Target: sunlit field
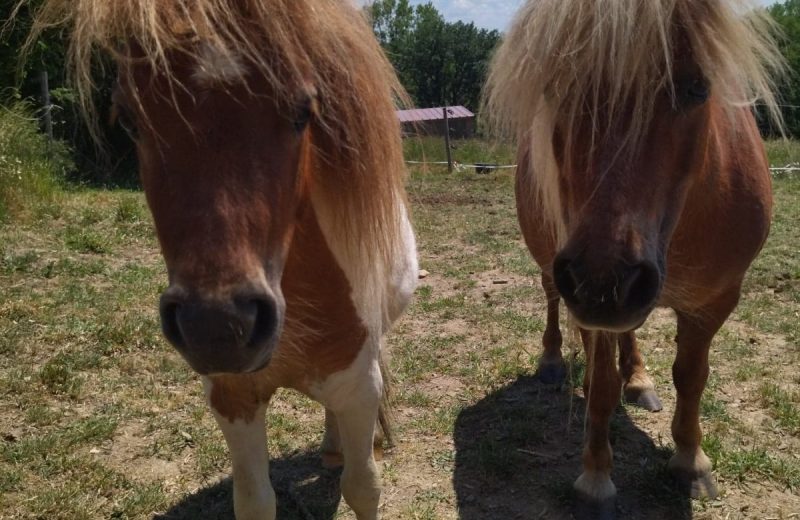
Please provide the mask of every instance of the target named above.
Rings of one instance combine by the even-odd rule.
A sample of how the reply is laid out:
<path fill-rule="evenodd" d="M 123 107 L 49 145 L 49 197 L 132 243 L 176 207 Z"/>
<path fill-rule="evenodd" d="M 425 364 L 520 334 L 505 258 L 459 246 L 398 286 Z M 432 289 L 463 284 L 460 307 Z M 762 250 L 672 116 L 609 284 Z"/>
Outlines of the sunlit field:
<path fill-rule="evenodd" d="M 142 193 L 71 189 L 35 203 L 15 217 L 0 222 L 0 519 L 154 518 L 167 519 L 232 518 L 230 466 L 224 441 L 205 405 L 200 382 L 160 335 L 156 300 L 167 279 Z M 381 512 L 385 520 L 570 518 L 573 501 L 571 485 L 580 472 L 584 405 L 580 384 L 546 388 L 532 377 L 541 346 L 545 304 L 536 268 L 521 240 L 514 209 L 513 169 L 481 174 L 463 166 L 450 175 L 444 166 L 413 166 L 408 188 L 418 238 L 421 268 L 429 273 L 420 282 L 414 303 L 390 335 L 397 444 L 382 461 L 384 490 Z M 642 351 L 666 407 L 655 415 L 621 402 L 611 422 L 620 518 L 792 518 L 800 513 L 800 328 L 800 172 L 775 174 L 775 217 L 770 240 L 748 275 L 741 304 L 713 343 L 711 376 L 701 407 L 705 450 L 713 460 L 722 496 L 714 501 L 688 501 L 677 493 L 665 469 L 673 448 L 668 426 L 676 402 L 669 372 L 674 353 L 675 322 L 668 310 L 657 310 L 640 332 Z M 336 471 L 322 470 L 318 449 L 323 425 L 321 408 L 306 398 L 285 390 L 274 399 L 268 421 L 272 479 L 278 494 L 280 519 L 354 518 L 339 497 Z M 454 158 L 458 163 L 514 164 L 513 149 L 475 140 L 455 143 Z M 444 144 L 432 138 L 408 140 L 407 157 L 417 161 L 444 161 Z M 800 162 L 800 145 L 775 141 L 768 146 L 772 164 L 778 166 Z M 579 353 L 572 362 L 571 381 L 580 382 L 584 365 Z"/>

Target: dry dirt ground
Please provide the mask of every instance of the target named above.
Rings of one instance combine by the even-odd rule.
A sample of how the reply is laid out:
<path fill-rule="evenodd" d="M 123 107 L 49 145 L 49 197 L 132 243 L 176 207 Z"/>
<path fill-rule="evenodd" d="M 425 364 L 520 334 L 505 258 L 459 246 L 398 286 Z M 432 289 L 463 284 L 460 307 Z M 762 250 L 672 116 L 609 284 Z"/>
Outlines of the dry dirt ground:
<path fill-rule="evenodd" d="M 155 308 L 166 278 L 140 194 L 132 193 L 83 192 L 65 195 L 59 210 L 36 215 L 26 224 L 0 226 L 0 518 L 156 518 L 161 519 L 232 518 L 230 471 L 225 445 L 204 405 L 199 381 L 160 337 Z M 580 385 L 544 386 L 533 377 L 544 323 L 544 301 L 536 269 L 521 242 L 514 214 L 511 172 L 478 177 L 472 173 L 416 172 L 409 188 L 420 245 L 421 267 L 431 273 L 420 282 L 415 302 L 390 335 L 397 443 L 381 462 L 384 482 L 383 519 L 571 519 L 574 503 L 570 485 L 580 472 L 584 406 Z M 712 457 L 722 496 L 714 501 L 688 501 L 677 492 L 664 468 L 673 448 L 668 428 L 676 400 L 670 377 L 675 325 L 669 310 L 657 310 L 638 335 L 665 409 L 655 415 L 621 402 L 611 422 L 620 519 L 800 518 L 800 371 L 800 263 L 798 259 L 800 178 L 777 179 L 778 204 L 773 237 L 748 279 L 742 304 L 714 342 L 711 376 L 702 407 L 706 452 Z M 336 471 L 322 470 L 318 453 L 323 412 L 310 400 L 287 391 L 274 399 L 268 422 L 272 480 L 278 493 L 280 519 L 354 518 L 339 497 Z M 579 353 L 572 362 L 571 381 L 580 382 L 584 364 Z"/>

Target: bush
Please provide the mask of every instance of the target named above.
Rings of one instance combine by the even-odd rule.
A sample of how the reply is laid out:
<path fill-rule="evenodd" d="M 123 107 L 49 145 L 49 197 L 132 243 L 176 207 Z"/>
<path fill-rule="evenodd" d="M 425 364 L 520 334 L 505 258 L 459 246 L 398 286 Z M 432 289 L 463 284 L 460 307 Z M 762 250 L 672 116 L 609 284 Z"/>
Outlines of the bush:
<path fill-rule="evenodd" d="M 0 107 L 0 221 L 21 217 L 38 208 L 53 204 L 61 182 L 67 172 L 73 168 L 68 149 L 63 143 L 56 141 L 48 143 L 47 137 L 40 133 L 37 121 L 29 104 L 19 102 L 9 107 Z"/>

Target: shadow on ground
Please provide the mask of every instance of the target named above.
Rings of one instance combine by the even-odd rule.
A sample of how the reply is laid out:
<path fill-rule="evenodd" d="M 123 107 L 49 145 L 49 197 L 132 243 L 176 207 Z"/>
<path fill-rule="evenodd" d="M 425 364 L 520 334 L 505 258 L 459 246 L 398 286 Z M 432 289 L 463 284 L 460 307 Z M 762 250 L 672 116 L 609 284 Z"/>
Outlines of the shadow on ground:
<path fill-rule="evenodd" d="M 333 518 L 336 513 L 341 495 L 339 484 L 340 470 L 328 470 L 322 468 L 319 453 L 314 451 L 297 453 L 270 461 L 270 473 L 273 485 L 276 491 L 278 507 L 277 518 L 289 520 L 325 520 Z M 194 520 L 198 519 L 219 520 L 234 520 L 232 482 L 229 477 L 217 483 L 208 486 L 185 498 L 165 513 L 154 516 L 152 520 Z"/>
<path fill-rule="evenodd" d="M 581 471 L 584 399 L 576 396 L 570 401 L 570 393 L 543 385 L 533 377 L 521 377 L 514 382 L 462 411 L 457 418 L 454 431 L 456 455 L 454 481 L 460 520 L 571 519 L 576 512 L 572 484 Z M 611 436 L 615 466 L 612 475 L 618 491 L 616 511 L 618 519 L 678 520 L 691 517 L 691 502 L 677 492 L 666 470 L 666 464 L 671 454 L 668 449 L 658 448 L 648 436 L 634 425 L 621 405 L 612 419 Z"/>

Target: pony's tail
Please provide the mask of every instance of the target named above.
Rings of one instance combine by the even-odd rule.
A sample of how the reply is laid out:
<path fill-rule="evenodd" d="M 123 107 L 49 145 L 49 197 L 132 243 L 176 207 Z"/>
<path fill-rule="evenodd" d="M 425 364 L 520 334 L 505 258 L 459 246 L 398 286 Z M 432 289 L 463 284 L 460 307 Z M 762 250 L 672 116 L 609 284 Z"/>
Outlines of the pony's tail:
<path fill-rule="evenodd" d="M 382 400 L 379 406 L 378 417 L 378 421 L 382 436 L 382 440 L 388 449 L 394 447 L 394 436 L 392 424 L 391 404 L 392 394 L 392 386 L 391 375 L 388 366 L 388 359 L 384 349 L 382 349 L 379 361 L 379 366 L 383 382 Z"/>

